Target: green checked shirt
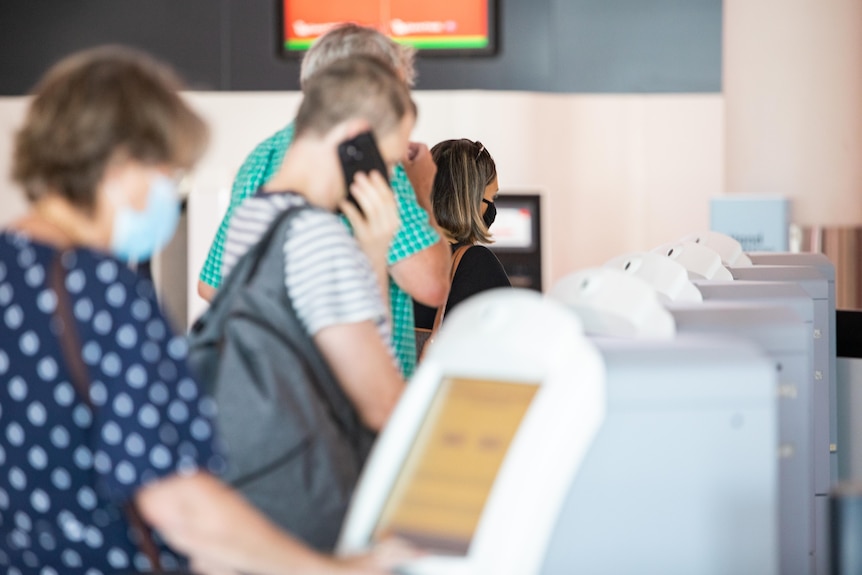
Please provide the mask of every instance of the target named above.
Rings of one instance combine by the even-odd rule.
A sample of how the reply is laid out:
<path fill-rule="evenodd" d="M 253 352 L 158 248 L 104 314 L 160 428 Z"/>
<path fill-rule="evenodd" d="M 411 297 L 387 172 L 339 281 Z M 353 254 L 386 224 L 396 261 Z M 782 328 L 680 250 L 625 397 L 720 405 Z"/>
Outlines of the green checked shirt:
<path fill-rule="evenodd" d="M 218 230 L 200 275 L 200 281 L 218 289 L 222 279 L 222 262 L 228 227 L 234 212 L 245 199 L 255 194 L 257 190 L 270 180 L 280 167 L 286 151 L 293 139 L 294 128 L 292 123 L 257 146 L 243 163 L 233 184 L 230 204 Z M 397 165 L 390 183 L 395 195 L 402 225 L 394 237 L 388 255 L 388 262 L 390 266 L 435 244 L 440 238 L 429 222 L 427 213 L 419 206 L 412 186 L 403 167 Z M 389 296 L 392 320 L 392 343 L 395 354 L 405 378 L 409 378 L 414 371 L 416 362 L 413 307 L 412 298 L 389 277 Z"/>

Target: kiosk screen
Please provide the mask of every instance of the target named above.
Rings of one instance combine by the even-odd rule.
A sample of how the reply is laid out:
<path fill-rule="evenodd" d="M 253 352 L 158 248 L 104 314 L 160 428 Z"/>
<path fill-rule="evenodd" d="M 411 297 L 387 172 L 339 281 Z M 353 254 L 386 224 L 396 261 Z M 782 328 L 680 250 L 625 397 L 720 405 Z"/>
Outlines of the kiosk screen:
<path fill-rule="evenodd" d="M 408 540 L 421 547 L 441 554 L 466 555 L 496 476 L 520 424 L 538 389 L 539 385 L 458 378 L 447 378 L 441 384 L 390 492 L 375 530 L 375 539 L 392 535 Z"/>

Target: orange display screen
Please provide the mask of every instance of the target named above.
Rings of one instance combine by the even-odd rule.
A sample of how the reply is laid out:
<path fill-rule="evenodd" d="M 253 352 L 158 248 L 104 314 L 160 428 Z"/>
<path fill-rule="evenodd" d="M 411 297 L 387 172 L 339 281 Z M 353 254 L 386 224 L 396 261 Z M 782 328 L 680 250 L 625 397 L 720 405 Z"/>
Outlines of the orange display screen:
<path fill-rule="evenodd" d="M 422 548 L 442 554 L 466 555 L 486 502 L 511 443 L 538 389 L 538 385 L 457 378 L 450 378 L 443 381 L 429 409 L 381 513 L 374 535 L 376 540 L 391 536 L 403 538 Z"/>
<path fill-rule="evenodd" d="M 313 41 L 338 24 L 348 22 L 373 27 L 396 40 L 426 50 L 488 51 L 493 49 L 491 33 L 492 0 L 282 0 L 283 34 L 282 40 L 286 52 L 305 51 Z"/>

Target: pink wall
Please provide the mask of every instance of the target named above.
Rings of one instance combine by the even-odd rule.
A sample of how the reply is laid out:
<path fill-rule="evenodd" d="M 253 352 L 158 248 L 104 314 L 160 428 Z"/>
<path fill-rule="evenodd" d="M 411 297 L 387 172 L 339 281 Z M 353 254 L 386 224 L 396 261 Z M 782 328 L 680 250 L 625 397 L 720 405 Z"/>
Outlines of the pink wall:
<path fill-rule="evenodd" d="M 793 0 L 727 0 L 724 4 L 723 76 L 726 123 L 726 177 L 728 193 L 777 193 L 793 198 L 793 219 L 801 225 L 854 227 L 862 225 L 862 3 L 858 0 Z"/>
<path fill-rule="evenodd" d="M 722 95 L 564 95 L 521 92 L 437 91 L 414 94 L 421 112 L 414 138 L 430 145 L 444 139 L 462 137 L 482 140 L 497 160 L 502 193 L 534 191 L 544 195 L 545 286 L 576 269 L 597 265 L 622 253 L 647 249 L 708 227 L 708 198 L 722 193 L 724 166 L 724 107 Z M 189 227 L 189 314 L 195 317 L 203 307 L 194 293 L 194 281 L 227 201 L 229 185 L 243 158 L 255 145 L 289 121 L 299 103 L 298 93 L 189 93 L 189 99 L 209 121 L 213 133 L 209 151 L 192 176 Z M 24 98 L 0 99 L 0 175 L 8 174 L 12 133 L 24 114 Z M 6 183 L 0 191 L 0 226 L 23 208 L 17 193 Z"/>

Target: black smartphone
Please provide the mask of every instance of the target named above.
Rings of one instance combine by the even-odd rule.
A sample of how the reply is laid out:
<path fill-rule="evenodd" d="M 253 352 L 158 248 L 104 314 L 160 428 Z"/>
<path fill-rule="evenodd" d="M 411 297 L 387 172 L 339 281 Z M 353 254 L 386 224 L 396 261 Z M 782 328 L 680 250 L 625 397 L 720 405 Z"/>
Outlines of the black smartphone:
<path fill-rule="evenodd" d="M 375 170 L 388 182 L 388 169 L 380 153 L 372 132 L 367 131 L 359 134 L 355 137 L 340 143 L 338 147 L 338 154 L 344 176 L 347 193 L 347 199 L 353 203 L 361 211 L 357 202 L 350 192 L 350 187 L 357 173 L 362 172 L 367 174 Z"/>

